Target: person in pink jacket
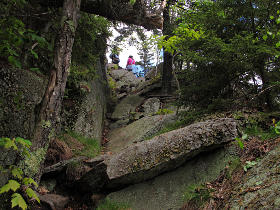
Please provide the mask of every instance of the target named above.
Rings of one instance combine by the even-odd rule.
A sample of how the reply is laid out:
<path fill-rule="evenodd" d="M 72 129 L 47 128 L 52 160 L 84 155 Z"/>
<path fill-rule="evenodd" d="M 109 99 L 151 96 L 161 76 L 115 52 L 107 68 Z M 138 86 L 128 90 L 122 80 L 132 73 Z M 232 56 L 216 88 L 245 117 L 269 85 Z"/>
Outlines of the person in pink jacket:
<path fill-rule="evenodd" d="M 135 66 L 135 59 L 134 61 L 133 56 L 130 55 L 128 58 L 126 68 L 128 71 L 132 71 L 133 67 L 134 64 Z"/>

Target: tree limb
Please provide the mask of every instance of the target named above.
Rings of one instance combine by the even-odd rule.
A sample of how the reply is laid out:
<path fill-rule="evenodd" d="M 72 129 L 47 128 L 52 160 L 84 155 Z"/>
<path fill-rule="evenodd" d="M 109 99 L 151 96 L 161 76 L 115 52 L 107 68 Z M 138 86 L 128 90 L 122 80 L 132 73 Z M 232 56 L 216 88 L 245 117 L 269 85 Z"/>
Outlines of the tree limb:
<path fill-rule="evenodd" d="M 136 0 L 135 4 L 131 5 L 129 0 L 82 0 L 81 5 L 81 11 L 102 16 L 110 20 L 115 21 L 120 21 L 125 23 L 139 25 L 144 27 L 147 29 L 151 29 L 162 28 L 163 19 L 160 13 L 155 13 L 151 14 L 147 12 L 147 9 L 145 5 L 143 0 Z M 64 0 L 38 0 L 42 6 L 53 7 L 61 7 Z M 164 0 L 161 6 L 163 9 L 165 0 Z"/>

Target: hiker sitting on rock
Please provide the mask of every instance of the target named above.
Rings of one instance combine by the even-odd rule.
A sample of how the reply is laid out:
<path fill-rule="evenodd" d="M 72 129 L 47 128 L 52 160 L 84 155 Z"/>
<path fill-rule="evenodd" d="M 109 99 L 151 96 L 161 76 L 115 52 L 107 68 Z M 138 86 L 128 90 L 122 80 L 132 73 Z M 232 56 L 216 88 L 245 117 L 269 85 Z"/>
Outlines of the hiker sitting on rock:
<path fill-rule="evenodd" d="M 126 68 L 128 71 L 132 71 L 133 68 L 135 64 L 135 59 L 134 61 L 133 56 L 130 55 L 128 58 Z"/>
<path fill-rule="evenodd" d="M 112 63 L 114 64 L 118 64 L 120 61 L 119 56 L 117 54 L 113 53 L 110 55 L 111 60 L 112 58 Z"/>

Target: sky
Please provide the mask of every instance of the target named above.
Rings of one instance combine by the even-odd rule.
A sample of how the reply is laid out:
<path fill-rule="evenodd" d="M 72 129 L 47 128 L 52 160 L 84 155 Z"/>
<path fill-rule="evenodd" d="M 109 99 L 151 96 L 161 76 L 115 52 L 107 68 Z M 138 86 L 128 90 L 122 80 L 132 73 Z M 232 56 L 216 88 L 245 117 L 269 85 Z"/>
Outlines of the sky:
<path fill-rule="evenodd" d="M 120 61 L 119 66 L 122 66 L 120 67 L 125 68 L 126 66 L 127 60 L 130 54 L 131 55 L 133 56 L 135 61 L 140 61 L 140 57 L 137 53 L 137 48 L 134 46 L 129 46 L 129 44 L 128 43 L 124 43 L 124 44 L 121 48 L 122 50 L 119 55 Z M 108 43 L 111 43 L 119 34 L 115 29 L 111 28 L 111 30 L 113 34 L 113 36 L 109 38 Z M 109 55 L 111 54 L 111 50 L 109 47 L 107 50 L 106 56 L 108 60 L 109 63 L 111 63 L 111 58 L 110 60 Z M 136 35 L 134 35 L 135 37 L 136 39 Z"/>
<path fill-rule="evenodd" d="M 125 42 L 121 45 L 123 46 L 119 46 L 122 50 L 119 55 L 120 61 L 119 66 L 122 66 L 120 67 L 125 68 L 126 66 L 127 60 L 130 54 L 131 55 L 132 55 L 135 61 L 135 62 L 140 61 L 141 61 L 139 54 L 138 56 L 138 51 L 136 47 L 134 46 L 129 46 L 129 45 L 128 41 Z M 119 34 L 113 27 L 110 29 L 112 32 L 113 36 L 109 38 L 108 43 L 109 44 L 113 43 L 112 42 Z M 111 63 L 111 58 L 110 60 L 109 55 L 111 54 L 111 50 L 109 47 L 107 50 L 106 56 L 107 58 L 109 63 Z M 135 32 L 131 35 L 136 39 L 139 40 Z M 147 30 L 146 35 L 150 36 L 153 33 L 148 31 Z M 156 61 L 153 62 L 156 63 Z"/>

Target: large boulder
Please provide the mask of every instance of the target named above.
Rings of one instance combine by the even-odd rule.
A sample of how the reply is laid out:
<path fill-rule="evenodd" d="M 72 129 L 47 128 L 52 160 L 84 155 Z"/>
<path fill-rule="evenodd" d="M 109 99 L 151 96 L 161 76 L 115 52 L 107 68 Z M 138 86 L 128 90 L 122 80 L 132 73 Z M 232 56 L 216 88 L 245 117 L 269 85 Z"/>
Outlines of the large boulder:
<path fill-rule="evenodd" d="M 35 110 L 40 103 L 44 94 L 47 83 L 47 79 L 41 75 L 40 76 L 33 72 L 21 69 L 17 69 L 7 66 L 0 66 L 0 132 L 0 137 L 20 137 L 30 139 L 32 135 L 35 125 Z"/>
<path fill-rule="evenodd" d="M 108 73 L 108 78 L 112 77 L 111 78 L 112 82 L 115 83 L 115 90 L 118 98 L 122 98 L 119 95 L 123 94 L 124 92 L 127 93 L 134 91 L 138 86 L 144 82 L 144 78 L 138 78 L 130 71 L 128 71 L 124 69 L 119 69 L 117 70 L 110 70 Z"/>
<path fill-rule="evenodd" d="M 222 118 L 193 124 L 189 126 L 160 135 L 155 137 L 150 140 L 141 142 L 126 148 L 117 154 L 108 155 L 87 161 L 87 162 L 92 168 L 90 171 L 83 175 L 77 184 L 82 191 L 99 191 L 103 189 L 119 188 L 129 184 L 138 183 L 145 180 L 150 179 L 164 172 L 172 170 L 178 167 L 191 158 L 201 152 L 213 149 L 233 140 L 237 135 L 237 125 L 234 119 L 228 118 Z"/>
<path fill-rule="evenodd" d="M 146 100 L 142 106 L 144 109 L 144 115 L 147 116 L 153 114 L 155 114 L 160 108 L 161 103 L 159 99 L 157 98 L 150 98 Z"/>
<path fill-rule="evenodd" d="M 198 186 L 206 182 L 210 182 L 216 179 L 227 164 L 236 157 L 235 149 L 236 145 L 226 145 L 225 147 L 219 148 L 212 151 L 206 152 L 198 155 L 173 171 L 165 173 L 150 180 L 145 181 L 141 183 L 129 186 L 121 190 L 110 193 L 106 198 L 115 203 L 126 203 L 131 209 L 136 210 L 150 209 L 155 210 L 179 209 L 183 206 L 184 202 L 183 196 L 189 187 Z"/>
<path fill-rule="evenodd" d="M 130 124 L 125 127 L 115 129 L 111 132 L 109 134 L 108 139 L 110 139 L 110 141 L 108 142 L 106 147 L 108 151 L 112 152 L 116 152 L 121 150 L 126 147 L 133 144 L 135 142 L 139 142 L 144 140 L 152 136 L 162 129 L 164 126 L 172 122 L 176 119 L 176 116 L 173 114 L 169 115 L 162 115 L 148 116 L 140 119 Z"/>
<path fill-rule="evenodd" d="M 138 107 L 144 100 L 145 99 L 141 97 L 136 95 L 129 95 L 120 101 L 120 102 L 116 107 L 113 113 L 112 114 L 111 118 L 114 120 L 121 120 L 129 118 L 129 116 L 131 112 L 135 112 L 136 107 Z"/>
<path fill-rule="evenodd" d="M 99 61 L 97 64 L 96 72 L 97 76 L 93 79 L 89 81 L 84 81 L 80 83 L 80 87 L 84 92 L 83 96 L 76 100 L 77 102 L 69 106 L 72 111 L 68 111 L 65 105 L 63 119 L 67 127 L 64 129 L 69 129 L 73 130 L 78 133 L 89 138 L 98 139 L 100 142 L 102 138 L 102 134 L 106 111 L 107 98 L 109 94 L 106 77 L 105 70 Z"/>

